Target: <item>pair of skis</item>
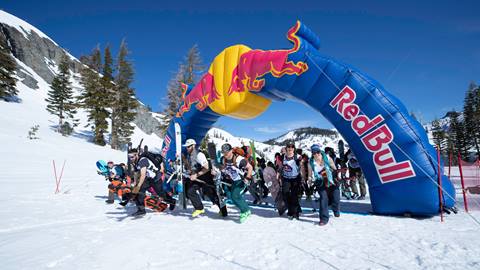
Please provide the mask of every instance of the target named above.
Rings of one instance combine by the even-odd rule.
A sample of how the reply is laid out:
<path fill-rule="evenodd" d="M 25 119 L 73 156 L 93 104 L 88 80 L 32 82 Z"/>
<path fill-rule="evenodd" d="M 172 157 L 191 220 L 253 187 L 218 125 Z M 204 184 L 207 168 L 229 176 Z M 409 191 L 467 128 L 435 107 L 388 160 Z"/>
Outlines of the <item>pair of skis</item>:
<path fill-rule="evenodd" d="M 181 186 L 181 192 L 179 192 L 179 199 L 181 203 L 184 210 L 186 209 L 187 205 L 186 198 L 185 181 L 183 175 L 182 149 L 182 143 L 181 128 L 179 124 L 178 123 L 174 123 L 175 137 L 176 155 L 175 165 L 178 184 L 182 185 Z"/>

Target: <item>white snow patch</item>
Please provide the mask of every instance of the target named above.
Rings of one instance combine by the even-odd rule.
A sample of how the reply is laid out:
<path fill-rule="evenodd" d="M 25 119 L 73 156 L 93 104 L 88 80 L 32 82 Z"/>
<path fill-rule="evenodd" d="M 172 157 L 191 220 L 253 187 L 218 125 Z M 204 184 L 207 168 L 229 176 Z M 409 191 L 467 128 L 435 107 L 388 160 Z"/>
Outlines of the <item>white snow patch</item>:
<path fill-rule="evenodd" d="M 56 45 L 57 45 L 53 40 L 41 31 L 35 27 L 21 19 L 2 10 L 0 10 L 0 23 L 3 23 L 11 26 L 15 28 L 24 35 L 26 39 L 30 39 L 27 37 L 32 34 L 32 30 L 34 32 L 41 37 L 49 40 L 55 44 Z"/>

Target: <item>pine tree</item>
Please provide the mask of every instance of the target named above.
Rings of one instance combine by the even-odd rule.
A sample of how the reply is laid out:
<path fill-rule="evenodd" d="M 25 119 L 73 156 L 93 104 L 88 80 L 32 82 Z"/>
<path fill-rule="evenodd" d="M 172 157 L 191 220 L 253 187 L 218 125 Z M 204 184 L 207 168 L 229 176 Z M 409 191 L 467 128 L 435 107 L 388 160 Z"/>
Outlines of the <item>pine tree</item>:
<path fill-rule="evenodd" d="M 102 72 L 103 76 L 101 81 L 103 89 L 103 91 L 107 94 L 109 107 L 111 107 L 111 103 L 113 102 L 114 98 L 113 98 L 115 91 L 113 73 L 114 73 L 113 68 L 113 58 L 112 58 L 109 45 L 108 44 L 105 48 L 104 53 L 104 63 Z"/>
<path fill-rule="evenodd" d="M 182 90 L 181 84 L 184 80 L 184 67 L 180 65 L 179 69 L 170 80 L 167 87 L 167 97 L 168 103 L 167 107 L 163 110 L 164 116 L 160 126 L 160 130 L 165 134 L 169 126 L 170 122 L 175 116 L 178 110 L 178 109 L 182 102 L 182 97 L 181 99 L 183 88 Z"/>
<path fill-rule="evenodd" d="M 465 96 L 463 112 L 464 116 L 465 132 L 469 134 L 468 139 L 468 145 L 475 147 L 478 156 L 480 152 L 480 146 L 479 148 L 480 140 L 480 127 L 478 123 L 480 123 L 480 87 L 473 82 L 471 82 Z"/>
<path fill-rule="evenodd" d="M 18 94 L 18 90 L 16 88 L 16 83 L 17 79 L 15 77 L 16 63 L 10 52 L 10 47 L 9 49 L 8 43 L 4 35 L 0 31 L 0 99 L 4 99 L 7 100 L 8 98 L 16 96 Z"/>
<path fill-rule="evenodd" d="M 189 50 L 183 61 L 179 66 L 179 68 L 167 85 L 167 94 L 168 104 L 164 111 L 165 117 L 160 129 L 165 133 L 171 121 L 175 116 L 182 101 L 182 90 L 181 83 L 184 83 L 193 86 L 198 80 L 199 75 L 204 71 L 204 67 L 201 59 L 199 50 L 197 45 L 195 44 Z"/>
<path fill-rule="evenodd" d="M 88 120 L 94 133 L 94 143 L 98 145 L 105 145 L 104 135 L 108 129 L 108 124 L 107 119 L 110 113 L 105 109 L 108 105 L 108 94 L 105 90 L 102 83 L 104 78 L 99 76 L 102 69 L 100 48 L 97 46 L 92 53 L 90 57 L 83 57 L 81 58 L 86 66 L 81 71 L 82 78 L 81 79 L 81 83 L 85 89 L 81 97 L 83 107 L 88 111 Z"/>
<path fill-rule="evenodd" d="M 465 126 L 463 122 L 459 120 L 459 113 L 455 111 L 453 111 L 450 115 L 450 125 L 449 136 L 454 136 L 454 143 L 456 152 L 454 153 L 460 153 L 464 159 L 468 156 L 468 146 L 467 139 L 465 131 Z"/>
<path fill-rule="evenodd" d="M 70 77 L 69 61 L 67 55 L 64 54 L 59 65 L 59 71 L 51 83 L 51 88 L 48 93 L 47 103 L 47 111 L 54 115 L 58 116 L 59 118 L 58 132 L 65 136 L 70 134 L 72 131 L 72 126 L 75 126 L 74 114 L 76 113 L 73 93 L 71 83 L 69 79 Z M 72 123 L 66 121 L 71 119 Z"/>
<path fill-rule="evenodd" d="M 446 136 L 445 132 L 440 124 L 440 120 L 436 119 L 432 122 L 432 132 L 433 140 L 434 144 L 438 146 L 441 154 L 444 154 L 444 152 L 446 145 Z"/>
<path fill-rule="evenodd" d="M 202 140 L 200 144 L 200 145 L 199 149 L 203 151 L 207 151 L 209 140 L 210 142 L 210 137 L 208 133 L 207 133 Z"/>
<path fill-rule="evenodd" d="M 134 126 L 130 125 L 136 115 L 136 109 L 138 105 L 137 101 L 135 98 L 134 90 L 131 86 L 133 79 L 134 72 L 131 64 L 127 58 L 129 52 L 125 41 L 123 40 L 121 44 L 117 62 L 117 73 L 115 79 L 115 93 L 112 105 L 112 114 L 111 118 L 112 122 L 112 136 L 111 140 L 112 148 L 116 149 L 120 149 L 122 146 L 130 141 L 130 137 L 133 132 Z"/>

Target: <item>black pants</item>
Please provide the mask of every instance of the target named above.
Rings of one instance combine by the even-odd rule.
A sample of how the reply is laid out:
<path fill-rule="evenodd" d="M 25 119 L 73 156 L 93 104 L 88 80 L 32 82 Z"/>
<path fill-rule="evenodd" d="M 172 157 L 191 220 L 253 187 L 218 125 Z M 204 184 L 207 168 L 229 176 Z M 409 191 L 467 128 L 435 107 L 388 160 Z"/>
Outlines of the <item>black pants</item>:
<path fill-rule="evenodd" d="M 293 216 L 295 217 L 299 215 L 300 209 L 299 199 L 298 195 L 300 190 L 301 185 L 300 183 L 300 179 L 294 179 L 290 180 L 290 178 L 288 181 L 284 180 L 282 182 L 282 193 L 288 210 L 287 215 L 289 216 Z"/>
<path fill-rule="evenodd" d="M 202 190 L 204 195 L 208 197 L 212 203 L 220 207 L 220 200 L 217 194 L 216 187 L 213 182 L 207 184 L 196 181 L 188 180 L 187 195 L 195 209 L 196 210 L 200 210 L 205 209 L 202 202 L 201 197 L 198 192 L 198 191 Z M 223 216 L 227 216 L 226 205 L 220 209 Z"/>
<path fill-rule="evenodd" d="M 165 202 L 170 203 L 174 203 L 174 199 L 163 190 L 162 182 L 159 175 L 155 178 L 146 178 L 139 191 L 139 192 L 135 198 L 135 203 L 138 209 L 144 209 L 145 205 L 144 204 L 145 196 L 146 198 L 145 192 L 151 187 L 152 187 L 159 197 L 163 198 Z"/>
<path fill-rule="evenodd" d="M 317 186 L 317 190 L 320 196 L 319 205 L 320 222 L 328 223 L 329 219 L 329 213 L 328 208 L 330 204 L 334 213 L 338 213 L 339 211 L 340 193 L 338 185 L 332 185 L 328 188 L 324 185 L 320 185 L 322 186 Z"/>

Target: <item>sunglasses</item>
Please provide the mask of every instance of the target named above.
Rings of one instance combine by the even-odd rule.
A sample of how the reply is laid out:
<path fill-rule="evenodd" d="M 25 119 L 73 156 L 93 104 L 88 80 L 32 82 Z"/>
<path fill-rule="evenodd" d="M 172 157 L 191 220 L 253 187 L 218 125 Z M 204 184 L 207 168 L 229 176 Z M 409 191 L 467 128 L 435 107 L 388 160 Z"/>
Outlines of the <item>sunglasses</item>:
<path fill-rule="evenodd" d="M 293 145 L 287 145 L 286 148 L 295 148 L 295 146 Z"/>
<path fill-rule="evenodd" d="M 320 154 L 322 152 L 318 151 L 313 151 L 312 154 Z"/>

